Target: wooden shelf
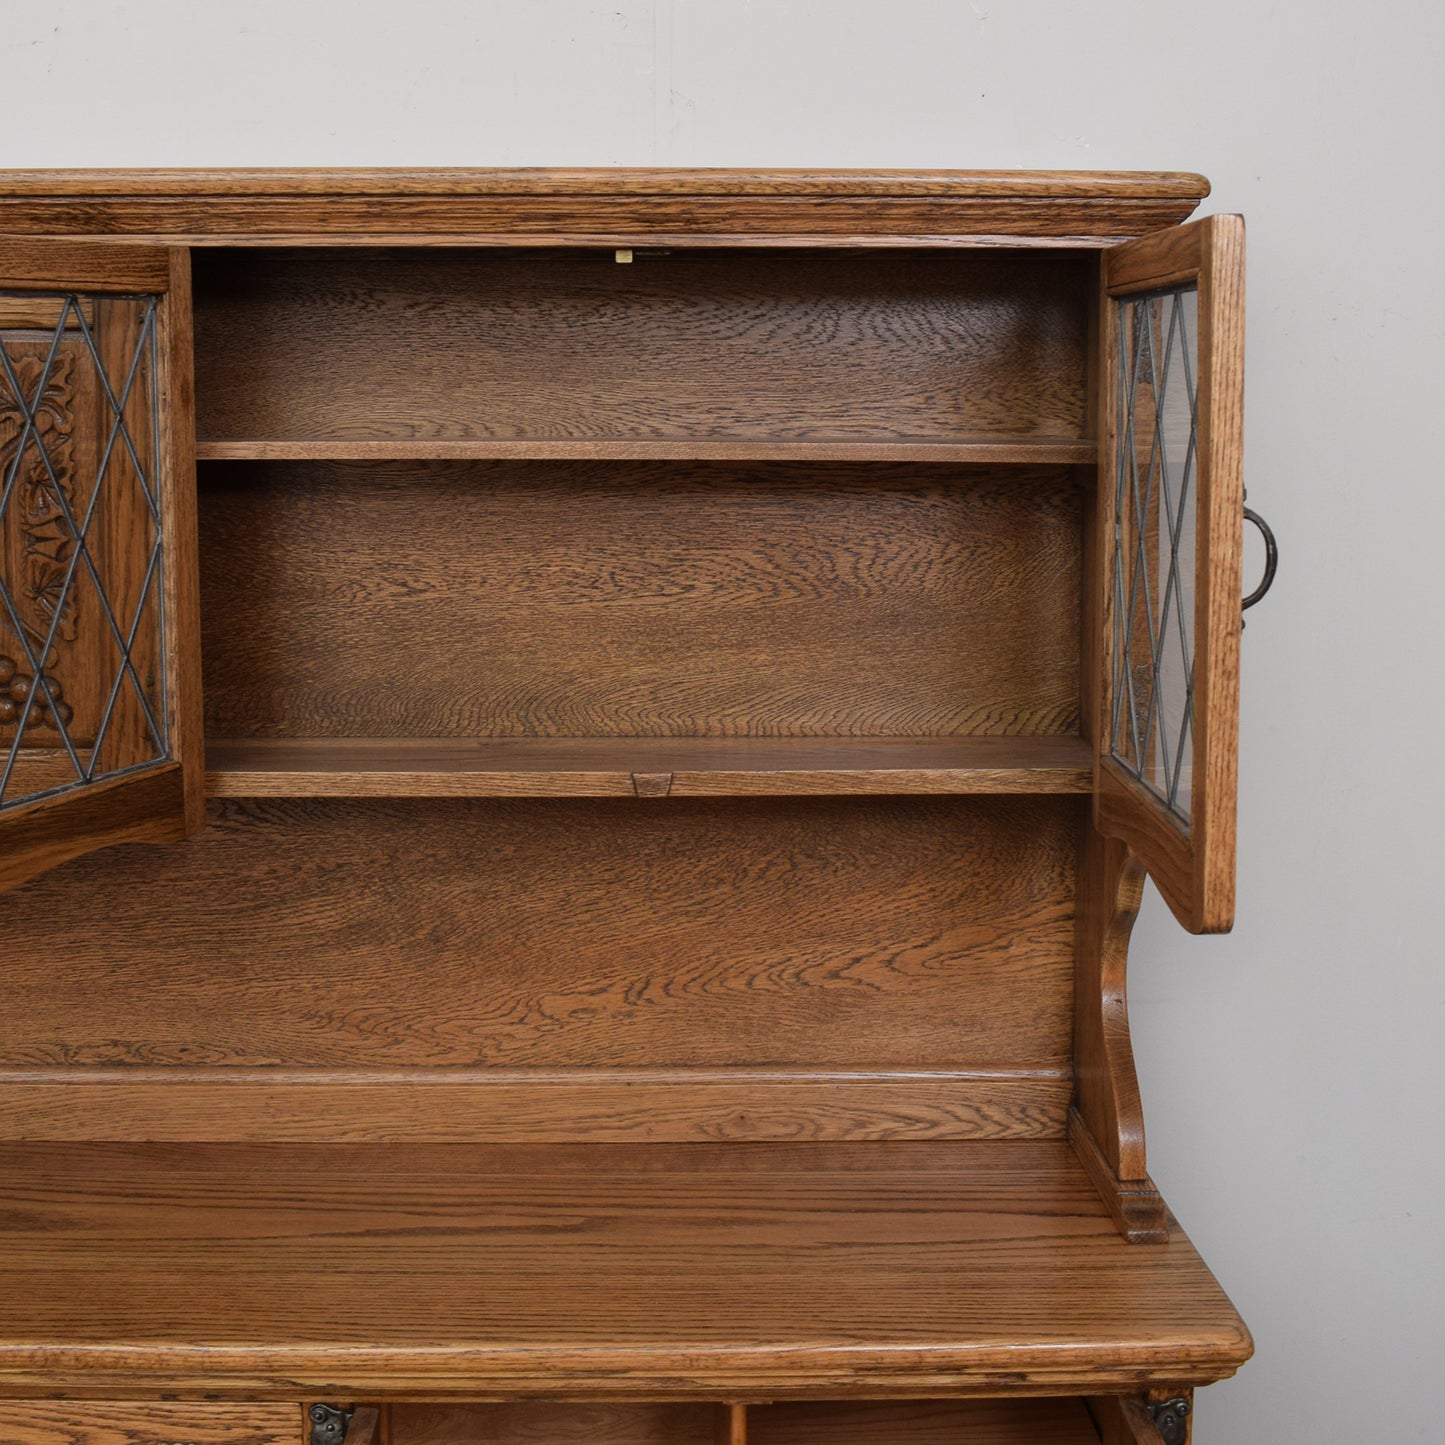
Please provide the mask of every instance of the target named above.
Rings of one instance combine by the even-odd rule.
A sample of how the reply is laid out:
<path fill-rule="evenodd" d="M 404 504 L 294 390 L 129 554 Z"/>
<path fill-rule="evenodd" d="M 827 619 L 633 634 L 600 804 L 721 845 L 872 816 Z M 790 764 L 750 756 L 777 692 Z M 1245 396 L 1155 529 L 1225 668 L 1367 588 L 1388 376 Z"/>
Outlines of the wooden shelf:
<path fill-rule="evenodd" d="M 1091 465 L 1097 460 L 1097 444 L 1091 440 L 1022 438 L 938 441 L 927 439 L 846 440 L 597 438 L 580 436 L 520 438 L 263 439 L 203 440 L 197 445 L 198 460 L 526 460 L 888 462 L 931 462 L 961 465 Z"/>
<path fill-rule="evenodd" d="M 1083 794 L 1092 789 L 1092 752 L 1078 736 L 1018 737 L 758 739 L 572 738 L 471 740 L 438 738 L 264 739 L 211 739 L 207 745 L 207 792 L 217 797 L 626 796 L 719 796 L 869 794 Z"/>
<path fill-rule="evenodd" d="M 1251 1353 L 1245 1326 L 1178 1229 L 1166 1245 L 1127 1244 L 1065 1142 L 887 1142 L 864 1144 L 430 1145 L 0 1144 L 6 1203 L 0 1239 L 0 1392 L 184 1389 L 216 1398 L 291 1398 L 344 1383 L 361 1399 L 535 1395 L 648 1399 L 942 1396 L 1125 1393 L 1165 1379 L 1182 1388 L 1228 1377 Z"/>

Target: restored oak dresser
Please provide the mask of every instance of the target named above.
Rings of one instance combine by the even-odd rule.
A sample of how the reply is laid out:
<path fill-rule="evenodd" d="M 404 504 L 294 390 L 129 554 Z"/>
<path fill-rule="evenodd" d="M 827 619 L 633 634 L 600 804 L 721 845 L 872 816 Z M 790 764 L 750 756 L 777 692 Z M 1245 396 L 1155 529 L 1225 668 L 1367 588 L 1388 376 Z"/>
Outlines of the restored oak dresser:
<path fill-rule="evenodd" d="M 0 1363 L 2 1445 L 1068 1445 L 1187 1441 L 1194 1389 L 1234 1373 L 1251 1338 L 1150 1182 L 1125 1001 L 1126 948 L 1146 872 L 1188 930 L 1231 925 L 1241 596 L 1242 222 L 1186 219 L 1209 188 L 1197 175 L 666 171 L 93 172 L 0 174 Z"/>

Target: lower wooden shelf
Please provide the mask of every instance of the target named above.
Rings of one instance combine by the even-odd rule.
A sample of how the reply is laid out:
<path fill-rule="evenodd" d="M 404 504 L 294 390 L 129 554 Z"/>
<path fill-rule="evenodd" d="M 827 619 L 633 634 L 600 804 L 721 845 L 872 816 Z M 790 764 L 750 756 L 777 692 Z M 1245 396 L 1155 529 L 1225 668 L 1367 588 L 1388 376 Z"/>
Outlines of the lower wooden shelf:
<path fill-rule="evenodd" d="M 475 740 L 435 738 L 209 739 L 207 746 L 207 790 L 213 796 L 718 796 L 854 794 L 1088 793 L 1092 787 L 1092 752 L 1078 736 L 1009 737 L 757 739 L 576 738 Z"/>
<path fill-rule="evenodd" d="M 635 1445 L 1099 1445 L 1100 1437 L 1082 1397 L 1059 1399 L 1008 1399 L 898 1402 L 854 1401 L 805 1402 L 747 1406 L 738 1429 L 727 1430 L 727 1407 L 690 1403 L 667 1404 L 538 1402 L 483 1404 L 402 1404 L 390 1408 L 390 1445 Z"/>
<path fill-rule="evenodd" d="M 813 1399 L 1127 1393 L 1162 1383 L 1191 1387 L 1229 1376 L 1252 1351 L 1244 1324 L 1178 1229 L 1165 1245 L 1131 1245 L 1122 1240 L 1067 1142 L 930 1143 L 525 1146 L 4 1143 L 0 1156 L 0 1394 L 172 1392 L 221 1400 L 349 1397 L 368 1402 L 540 1396 L 580 1399 Z"/>
<path fill-rule="evenodd" d="M 775 1404 L 748 1409 L 746 1445 L 1098 1445 L 1100 1437 L 1082 1397 L 1057 1399 L 1010 1399 L 887 1402 L 859 1401 Z"/>
<path fill-rule="evenodd" d="M 1103 1437 L 1113 1445 L 1159 1445 L 1146 1423 L 1140 1432 L 1130 1431 L 1119 1407 L 1098 1399 L 1092 1404 L 1107 1426 L 1111 1418 L 1127 1427 L 1103 1435 L 1088 1402 L 1078 1396 L 1057 1398 L 891 1401 L 860 1400 L 746 1405 L 711 1402 L 590 1402 L 525 1400 L 501 1402 L 363 1404 L 227 1403 L 174 1401 L 0 1400 L 0 1437 L 9 1445 L 147 1445 L 156 1441 L 184 1441 L 188 1445 L 304 1445 L 314 1437 L 347 1445 L 647 1445 L 1100 1445 Z"/>

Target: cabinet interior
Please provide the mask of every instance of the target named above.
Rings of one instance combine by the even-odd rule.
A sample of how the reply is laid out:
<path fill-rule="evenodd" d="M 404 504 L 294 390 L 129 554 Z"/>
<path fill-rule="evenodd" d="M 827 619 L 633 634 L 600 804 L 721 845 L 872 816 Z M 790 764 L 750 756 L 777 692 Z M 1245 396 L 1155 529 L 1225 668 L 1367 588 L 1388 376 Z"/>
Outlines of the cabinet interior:
<path fill-rule="evenodd" d="M 1076 442 L 1088 436 L 1086 365 L 1090 260 L 1076 253 L 735 249 L 641 252 L 624 265 L 607 249 L 217 249 L 197 253 L 194 270 L 198 438 L 202 448 L 238 455 L 246 445 L 343 449 L 359 444 L 557 442 L 602 449 L 619 442 Z"/>
<path fill-rule="evenodd" d="M 908 464 L 518 461 L 370 462 L 204 462 L 200 486 L 203 649 L 207 732 L 215 737 L 688 738 L 1008 737 L 1078 734 L 1081 495 L 1068 469 L 963 468 Z"/>
<path fill-rule="evenodd" d="M 214 793 L 629 793 L 636 777 L 670 777 L 679 792 L 892 792 L 911 771 L 910 791 L 1087 791 L 1088 752 L 1080 741 L 1082 543 L 1088 480 L 1087 358 L 1093 262 L 1075 253 L 735 250 L 644 253 L 623 265 L 605 250 L 220 250 L 197 253 L 195 271 L 204 691 Z"/>

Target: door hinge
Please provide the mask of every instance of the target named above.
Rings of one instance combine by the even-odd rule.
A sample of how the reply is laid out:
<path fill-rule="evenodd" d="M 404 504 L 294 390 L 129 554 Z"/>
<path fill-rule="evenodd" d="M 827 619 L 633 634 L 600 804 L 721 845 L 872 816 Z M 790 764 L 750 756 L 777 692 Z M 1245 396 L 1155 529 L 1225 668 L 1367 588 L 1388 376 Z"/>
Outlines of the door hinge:
<path fill-rule="evenodd" d="M 1187 1445 L 1188 1435 L 1187 1419 L 1191 1409 L 1190 1401 L 1182 1397 L 1175 1397 L 1162 1402 L 1148 1403 L 1148 1410 L 1165 1445 Z"/>
<path fill-rule="evenodd" d="M 310 1445 L 343 1445 L 354 1412 L 326 1404 L 319 1403 L 311 1406 L 308 1413 L 311 1424 Z"/>

